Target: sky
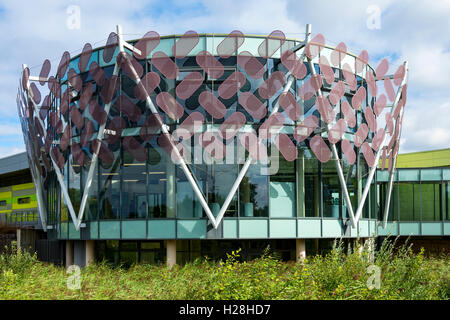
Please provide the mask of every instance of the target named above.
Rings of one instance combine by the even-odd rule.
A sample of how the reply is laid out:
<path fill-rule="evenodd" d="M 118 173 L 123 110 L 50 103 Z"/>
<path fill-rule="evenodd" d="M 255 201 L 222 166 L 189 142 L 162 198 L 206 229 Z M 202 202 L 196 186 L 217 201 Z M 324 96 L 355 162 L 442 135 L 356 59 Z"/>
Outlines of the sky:
<path fill-rule="evenodd" d="M 369 52 L 371 65 L 376 66 L 382 58 L 387 58 L 390 63 L 392 73 L 405 59 L 409 62 L 408 96 L 405 112 L 400 151 L 402 153 L 446 148 L 450 148 L 450 92 L 448 88 L 450 82 L 450 0 L 418 1 L 407 0 L 357 1 L 322 0 L 312 1 L 288 0 L 228 0 L 224 1 L 206 0 L 157 0 L 109 1 L 93 0 L 48 1 L 0 0 L 0 27 L 2 31 L 0 61 L 0 158 L 25 150 L 16 105 L 17 88 L 23 62 L 31 68 L 31 73 L 38 75 L 43 60 L 48 59 L 52 62 L 54 72 L 63 52 L 79 53 L 87 41 L 95 47 L 102 46 L 117 24 L 121 24 L 126 39 L 135 39 L 141 37 L 148 31 L 157 31 L 160 35 L 181 34 L 189 30 L 212 33 L 226 33 L 237 30 L 250 34 L 268 34 L 274 30 L 281 30 L 289 37 L 303 39 L 306 23 L 312 24 L 312 34 L 322 33 L 329 44 L 345 43 L 351 52 L 358 54 L 364 49 Z"/>

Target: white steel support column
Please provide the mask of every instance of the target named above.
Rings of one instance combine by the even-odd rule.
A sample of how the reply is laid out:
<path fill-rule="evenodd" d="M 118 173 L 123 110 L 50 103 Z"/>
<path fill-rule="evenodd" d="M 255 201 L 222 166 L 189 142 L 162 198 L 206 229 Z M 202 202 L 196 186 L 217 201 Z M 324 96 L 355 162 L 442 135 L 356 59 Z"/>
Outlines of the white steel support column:
<path fill-rule="evenodd" d="M 344 193 L 344 199 L 346 203 L 348 209 L 350 213 L 350 220 L 354 228 L 356 228 L 356 221 L 354 215 L 352 204 L 349 195 L 347 187 L 346 182 L 340 162 L 338 153 L 335 144 L 331 144 L 332 153 L 335 160 L 335 164 L 337 171 L 340 183 Z M 310 68 L 311 76 L 315 76 L 316 74 L 315 70 L 314 65 L 311 59 L 307 58 L 309 67 Z M 332 125 L 327 123 L 327 131 L 331 130 Z M 317 94 L 322 97 L 322 92 L 320 88 L 318 89 Z"/>
<path fill-rule="evenodd" d="M 220 211 L 217 217 L 216 224 L 215 228 L 217 228 L 221 221 L 238 188 L 250 165 L 253 160 L 253 158 L 249 155 L 232 187 L 227 197 L 224 202 Z M 289 71 L 287 74 L 288 80 L 283 90 L 282 94 L 289 91 L 295 79 Z M 311 32 L 311 25 L 307 23 L 306 29 L 305 40 L 303 46 L 309 41 Z M 279 107 L 279 100 L 278 100 L 269 117 L 278 111 Z M 302 48 L 301 44 L 300 46 L 295 47 L 294 52 Z M 303 52 L 301 58 L 302 62 L 304 58 L 304 53 Z"/>
<path fill-rule="evenodd" d="M 95 257 L 94 252 L 95 254 L 95 244 L 94 240 L 86 240 L 85 245 L 85 266 L 87 266 L 93 263 L 94 263 Z"/>
<path fill-rule="evenodd" d="M 306 257 L 306 240 L 304 239 L 296 239 L 296 261 L 299 262 L 303 262 Z"/>
<path fill-rule="evenodd" d="M 166 254 L 167 264 L 169 267 L 173 267 L 176 263 L 176 240 L 167 240 L 166 243 Z"/>
<path fill-rule="evenodd" d="M 83 196 L 81 202 L 76 226 L 76 230 L 79 230 L 83 217 L 88 197 L 92 183 L 93 179 L 94 172 L 98 159 L 98 155 L 102 141 L 104 136 L 104 132 L 106 125 L 106 120 L 105 123 L 99 126 L 96 140 L 101 141 L 97 145 L 96 151 L 95 149 L 93 153 L 89 170 L 88 174 L 84 188 Z M 124 50 L 121 27 L 117 25 L 116 29 L 118 42 L 119 52 L 124 52 Z M 120 68 L 116 60 L 114 67 L 113 75 L 116 76 L 119 74 Z M 104 110 L 108 117 L 112 102 L 112 101 L 105 105 Z"/>
<path fill-rule="evenodd" d="M 74 245 L 72 240 L 66 240 L 65 243 L 65 248 L 66 246 L 65 253 L 65 264 L 66 268 L 74 264 Z"/>
<path fill-rule="evenodd" d="M 380 145 L 375 157 L 375 162 L 374 166 L 370 169 L 368 177 L 362 195 L 359 205 L 357 209 L 355 218 L 357 222 L 358 221 L 363 209 L 365 201 L 369 191 L 374 175 L 376 171 L 381 154 L 386 140 L 387 134 L 385 134 L 383 141 Z M 403 65 L 404 65 L 405 71 L 404 77 L 398 89 L 393 103 L 391 109 L 391 114 L 394 113 L 398 105 L 402 91 L 403 87 L 406 82 L 408 70 L 408 64 L 406 60 Z M 392 168 L 395 168 L 395 158 Z M 384 129 L 386 132 L 387 126 L 386 124 Z M 390 198 L 390 191 L 388 196 Z M 392 134 L 394 133 L 389 133 Z"/>

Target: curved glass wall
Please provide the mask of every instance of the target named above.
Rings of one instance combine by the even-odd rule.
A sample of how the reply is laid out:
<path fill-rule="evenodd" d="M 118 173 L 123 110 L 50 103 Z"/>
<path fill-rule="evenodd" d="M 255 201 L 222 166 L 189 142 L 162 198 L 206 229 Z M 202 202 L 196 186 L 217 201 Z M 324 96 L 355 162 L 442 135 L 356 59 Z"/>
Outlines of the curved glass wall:
<path fill-rule="evenodd" d="M 62 77 L 60 101 L 53 106 L 51 127 L 56 130 L 55 137 L 69 145 L 59 148 L 63 158 L 71 158 L 64 168 L 64 180 L 77 213 L 89 172 L 93 176 L 84 217 L 86 221 L 115 220 L 205 219 L 206 215 L 189 181 L 181 167 L 173 162 L 167 150 L 167 142 L 155 124 L 155 118 L 147 104 L 149 99 L 158 110 L 162 120 L 173 134 L 189 117 L 200 116 L 204 120 L 190 141 L 181 139 L 176 142 L 184 145 L 189 169 L 208 203 L 213 214 L 217 216 L 249 153 L 239 141 L 240 135 L 253 131 L 257 132 L 268 119 L 271 112 L 280 105 L 279 96 L 282 86 L 275 90 L 278 94 L 266 98 L 260 89 L 268 79 L 289 72 L 281 58 L 282 54 L 300 42 L 288 39 L 271 57 L 261 57 L 258 49 L 263 37 L 246 37 L 243 45 L 228 58 L 217 56 L 216 47 L 225 37 L 200 36 L 197 46 L 185 57 L 173 58 L 172 48 L 178 37 L 163 37 L 152 53 L 159 51 L 167 55 L 164 67 L 149 54 L 148 59 L 135 60 L 134 67 L 148 87 L 153 86 L 149 79 L 154 76 L 159 79 L 146 100 L 139 91 L 126 68 L 121 68 L 116 78 L 113 74 L 118 48 L 108 60 L 105 48 L 94 50 L 84 71 L 79 74 L 83 90 L 70 90 L 71 78 L 66 74 Z M 368 167 L 359 147 L 354 146 L 354 137 L 360 126 L 368 126 L 362 111 L 368 106 L 373 106 L 374 100 L 369 93 L 358 109 L 350 109 L 356 123 L 352 127 L 346 126 L 343 133 L 351 145 L 358 160 L 351 162 L 345 156 L 340 142 L 334 142 L 340 159 L 330 156 L 329 162 L 318 159 L 317 153 L 312 151 L 313 136 L 323 139 L 323 148 L 330 149 L 332 145 L 327 135 L 327 120 L 319 110 L 315 96 L 304 95 L 305 85 L 313 81 L 311 73 L 305 62 L 306 76 L 295 81 L 289 92 L 302 111 L 295 121 L 285 106 L 280 107 L 282 131 L 299 153 L 295 160 L 280 156 L 276 173 L 268 176 L 272 162 L 257 161 L 250 166 L 225 212 L 225 218 L 253 218 L 257 219 L 312 218 L 349 219 L 336 167 L 337 160 L 342 166 L 354 211 L 359 203 L 368 172 Z M 225 146 L 226 155 L 222 160 L 206 151 L 206 147 L 195 149 L 200 136 L 211 131 L 217 139 L 221 125 L 236 112 L 242 113 L 245 118 L 242 129 L 234 140 L 219 139 Z M 350 117 L 343 104 L 350 103 L 359 87 L 368 88 L 363 75 L 374 71 L 367 65 L 360 76 L 356 76 L 356 91 L 346 87 L 342 97 L 333 108 L 337 120 Z M 210 50 L 224 71 L 214 74 L 213 66 L 205 71 L 196 55 L 203 50 Z M 296 138 L 293 130 L 307 119 L 318 119 L 317 126 L 303 139 Z M 378 213 L 376 194 L 373 187 L 363 213 L 363 218 L 375 218 Z M 322 87 L 323 96 L 328 99 L 337 82 L 347 80 L 339 68 L 333 68 L 335 82 L 331 84 L 324 81 Z M 215 100 L 211 104 L 223 106 L 225 114 L 218 116 L 201 101 L 205 92 L 211 93 Z M 260 68 L 260 76 L 254 76 L 255 69 L 244 67 L 238 56 L 244 52 L 253 55 L 252 63 Z M 228 95 L 222 92 L 227 80 L 240 87 L 234 94 Z M 273 138 L 263 144 L 270 154 L 278 151 Z M 71 221 L 66 208 L 62 203 L 59 222 Z M 100 150 L 96 167 L 90 170 L 95 148 Z M 77 72 L 80 56 L 70 61 L 69 66 Z M 166 107 L 161 107 L 161 93 L 168 93 Z M 168 76 L 169 65 L 179 69 L 175 76 Z M 65 107 L 63 98 L 66 91 L 73 94 Z M 96 140 L 96 134 L 103 126 L 103 142 Z M 57 183 L 55 175 L 48 175 L 53 189 Z M 244 105 L 250 91 L 253 95 L 251 105 Z M 322 72 L 319 64 L 314 62 L 315 73 Z M 331 49 L 325 48 L 321 55 L 330 56 Z M 425 189 L 421 192 L 435 193 L 440 191 Z M 179 89 L 184 84 L 189 95 Z M 373 133 L 369 132 L 367 142 L 371 142 Z M 61 121 L 63 130 L 59 130 L 57 121 Z M 115 84 L 118 92 L 110 91 Z M 250 107 L 260 107 L 258 113 Z M 57 209 L 52 203 L 52 212 Z"/>

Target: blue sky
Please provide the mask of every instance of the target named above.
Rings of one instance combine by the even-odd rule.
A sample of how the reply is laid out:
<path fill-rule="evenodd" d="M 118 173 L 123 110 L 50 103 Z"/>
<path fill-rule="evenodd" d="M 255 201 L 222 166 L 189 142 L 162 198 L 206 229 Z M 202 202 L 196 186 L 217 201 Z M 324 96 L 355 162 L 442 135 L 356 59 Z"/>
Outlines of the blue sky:
<path fill-rule="evenodd" d="M 79 52 L 87 41 L 98 46 L 104 43 L 109 33 L 115 30 L 115 24 L 121 24 L 127 39 L 137 38 L 152 30 L 164 35 L 194 30 L 201 32 L 229 32 L 236 29 L 246 33 L 267 34 L 276 29 L 282 30 L 289 37 L 302 37 L 306 23 L 312 23 L 313 33 L 322 33 L 329 43 L 345 42 L 351 50 L 357 53 L 366 48 L 371 57 L 370 62 L 375 66 L 381 58 L 387 57 L 394 67 L 408 59 L 410 69 L 407 106 L 402 136 L 401 153 L 450 147 L 450 91 L 447 87 L 450 82 L 450 0 L 422 1 L 341 1 L 257 0 L 197 1 L 193 0 L 147 1 L 142 0 L 124 1 L 61 0 L 57 2 L 48 0 L 32 1 L 0 0 L 0 28 L 2 32 L 2 49 L 0 53 L 0 69 L 2 73 L 0 80 L 0 158 L 25 150 L 17 113 L 15 98 L 22 63 L 36 67 L 33 73 L 39 73 L 41 63 L 48 57 L 56 65 L 64 51 Z M 81 24 L 80 29 L 69 29 L 66 25 L 68 15 L 67 8 L 72 5 L 80 6 Z M 369 29 L 366 24 L 371 15 L 367 11 L 370 6 L 376 6 L 380 11 L 380 29 Z"/>

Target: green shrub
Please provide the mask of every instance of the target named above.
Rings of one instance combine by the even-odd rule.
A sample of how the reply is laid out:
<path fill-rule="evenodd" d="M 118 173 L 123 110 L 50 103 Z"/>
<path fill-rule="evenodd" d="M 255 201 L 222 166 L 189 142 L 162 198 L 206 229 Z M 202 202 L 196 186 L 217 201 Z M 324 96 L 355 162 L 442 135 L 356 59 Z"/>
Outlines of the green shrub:
<path fill-rule="evenodd" d="M 345 247 L 342 241 L 337 241 L 329 253 L 324 255 L 309 256 L 302 262 L 283 262 L 267 248 L 261 257 L 249 262 L 241 262 L 240 250 L 230 252 L 224 261 L 215 262 L 205 259 L 198 259 L 183 266 L 175 266 L 171 268 L 161 265 L 133 265 L 128 268 L 114 267 L 102 262 L 89 266 L 81 270 L 81 290 L 69 290 L 66 285 L 68 275 L 63 267 L 59 267 L 37 261 L 35 257 L 13 248 L 7 253 L 0 256 L 0 299 L 254 299 L 446 299 L 450 299 L 450 271 L 449 256 L 425 257 L 423 250 L 415 255 L 409 245 L 395 246 L 396 240 L 387 239 L 378 251 L 374 252 L 370 245 Z M 380 288 L 369 289 L 367 283 L 370 276 L 368 269 L 372 264 L 380 269 Z"/>

